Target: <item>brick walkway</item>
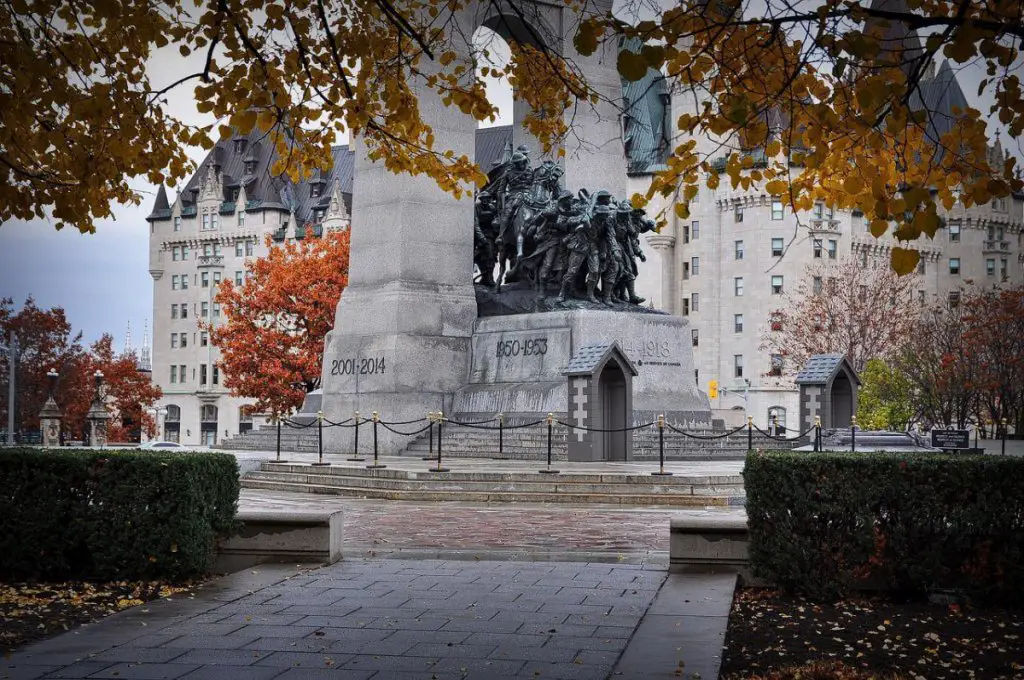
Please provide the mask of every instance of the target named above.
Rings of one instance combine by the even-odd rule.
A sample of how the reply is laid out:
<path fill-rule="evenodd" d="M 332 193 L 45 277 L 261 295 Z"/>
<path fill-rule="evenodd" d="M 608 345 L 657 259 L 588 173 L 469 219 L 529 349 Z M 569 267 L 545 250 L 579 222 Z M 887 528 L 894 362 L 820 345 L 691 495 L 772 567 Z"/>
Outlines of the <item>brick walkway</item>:
<path fill-rule="evenodd" d="M 667 565 L 669 544 L 669 518 L 686 513 L 704 512 L 671 508 L 634 508 L 558 505 L 480 505 L 465 503 L 429 503 L 368 500 L 243 489 L 240 504 L 243 508 L 282 509 L 309 506 L 341 509 L 344 513 L 344 550 L 346 556 L 443 555 L 447 553 L 476 553 L 510 557 L 520 555 L 534 559 L 591 559 L 634 562 L 643 561 Z M 742 513 L 742 509 L 715 509 L 714 513 Z"/>
<path fill-rule="evenodd" d="M 395 679 L 607 678 L 668 574 L 635 565 L 568 563 L 350 559 L 287 579 L 287 566 L 268 566 L 241 572 L 200 591 L 195 600 L 150 603 L 28 648 L 0 662 L 0 678 L 182 678 L 193 680 Z"/>

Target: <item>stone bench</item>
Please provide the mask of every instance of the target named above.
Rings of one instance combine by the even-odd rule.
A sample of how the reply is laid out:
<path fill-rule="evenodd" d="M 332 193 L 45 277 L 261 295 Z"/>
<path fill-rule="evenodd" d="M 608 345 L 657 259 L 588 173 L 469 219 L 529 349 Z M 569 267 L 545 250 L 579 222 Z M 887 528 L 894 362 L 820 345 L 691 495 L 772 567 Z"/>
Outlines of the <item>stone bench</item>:
<path fill-rule="evenodd" d="M 275 562 L 334 563 L 342 558 L 342 546 L 343 528 L 341 510 L 323 511 L 296 508 L 286 510 L 280 509 L 266 510 L 252 509 L 240 510 L 236 518 L 244 524 L 240 534 L 220 544 L 215 567 L 217 571 L 228 573 L 241 570 L 258 564 Z"/>
<path fill-rule="evenodd" d="M 747 517 L 743 514 L 702 514 L 698 515 L 683 515 L 670 519 L 670 572 L 681 573 L 738 573 L 746 583 L 751 581 L 749 570 Z"/>

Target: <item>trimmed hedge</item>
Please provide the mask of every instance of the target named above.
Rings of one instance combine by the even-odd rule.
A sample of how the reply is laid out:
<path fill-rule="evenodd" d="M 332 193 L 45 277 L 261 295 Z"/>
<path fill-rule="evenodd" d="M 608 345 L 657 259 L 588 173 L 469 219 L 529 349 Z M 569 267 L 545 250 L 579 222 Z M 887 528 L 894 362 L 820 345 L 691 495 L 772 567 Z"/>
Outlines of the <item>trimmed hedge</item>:
<path fill-rule="evenodd" d="M 1024 458 L 935 454 L 773 452 L 748 454 L 744 471 L 752 573 L 783 588 L 826 598 L 843 597 L 855 589 L 881 587 L 910 597 L 938 590 L 953 590 L 984 600 L 1016 605 L 1024 604 Z"/>
<path fill-rule="evenodd" d="M 184 580 L 209 573 L 218 538 L 237 533 L 236 515 L 239 487 L 237 462 L 233 456 L 219 453 L 162 453 L 145 451 L 8 449 L 0 451 L 0 578 L 93 578 L 107 580 L 148 579 Z"/>

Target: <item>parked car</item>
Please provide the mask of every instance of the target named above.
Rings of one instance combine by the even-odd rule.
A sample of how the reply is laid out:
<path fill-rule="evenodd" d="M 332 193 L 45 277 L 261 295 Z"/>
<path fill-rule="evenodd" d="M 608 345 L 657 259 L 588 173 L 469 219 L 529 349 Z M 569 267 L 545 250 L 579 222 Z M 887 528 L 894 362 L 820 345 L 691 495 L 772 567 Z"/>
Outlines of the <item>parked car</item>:
<path fill-rule="evenodd" d="M 142 450 L 153 451 L 191 451 L 195 449 L 176 442 L 153 440 L 141 444 L 138 448 Z"/>

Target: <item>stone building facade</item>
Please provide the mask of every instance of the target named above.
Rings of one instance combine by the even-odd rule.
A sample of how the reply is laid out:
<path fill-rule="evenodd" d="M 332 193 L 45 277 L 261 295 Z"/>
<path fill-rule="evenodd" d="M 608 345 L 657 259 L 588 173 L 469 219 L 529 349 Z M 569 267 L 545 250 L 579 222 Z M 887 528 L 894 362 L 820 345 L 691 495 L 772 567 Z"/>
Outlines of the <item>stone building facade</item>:
<path fill-rule="evenodd" d="M 269 175 L 274 154 L 258 133 L 226 139 L 217 144 L 172 204 L 162 187 L 148 220 L 150 227 L 149 270 L 153 280 L 153 321 L 152 380 L 164 391 L 158 407 L 167 410 L 158 423 L 161 438 L 192 445 L 211 445 L 260 424 L 260 417 L 245 414 L 246 400 L 228 394 L 218 364 L 220 353 L 199 325 L 203 321 L 217 326 L 223 319 L 219 304 L 214 301 L 218 284 L 227 278 L 241 284 L 245 275 L 247 261 L 267 255 L 266 236 L 274 241 L 319 236 L 326 231 L 348 228 L 352 181 L 352 154 L 345 145 L 334 148 L 334 166 L 329 174 L 315 174 L 309 181 L 296 184 Z"/>
<path fill-rule="evenodd" d="M 690 318 L 698 386 L 706 392 L 712 379 L 719 384 L 719 398 L 711 401 L 714 415 L 739 425 L 748 413 L 757 425 L 766 427 L 774 414 L 782 425 L 797 426 L 798 390 L 793 379 L 800 366 L 780 365 L 761 346 L 773 310 L 782 306 L 785 292 L 794 290 L 812 262 L 835 263 L 850 257 L 866 266 L 887 266 L 895 240 L 888 234 L 876 240 L 868 231 L 868 222 L 862 214 L 831 210 L 819 203 L 812 211 L 794 215 L 787 204 L 759 189 L 731 190 L 726 182 L 716 191 L 702 187 L 685 221 L 676 217 L 671 204 L 654 205 L 654 209 L 666 208 L 669 224 L 660 233 L 647 235 L 648 265 L 638 279 L 638 287 L 658 308 Z M 1018 195 L 969 208 L 958 205 L 942 214 L 946 225 L 931 239 L 924 238 L 910 246 L 921 250 L 918 303 L 934 301 L 972 286 L 1017 285 L 1024 283 L 1024 196 Z M 947 63 L 920 85 L 935 121 L 953 120 L 953 107 L 967 108 L 967 100 Z M 645 191 L 660 159 L 655 151 L 649 155 L 647 169 L 631 164 L 631 191 Z M 664 98 L 675 115 L 693 106 L 693 95 Z M 697 139 L 698 149 L 706 153 L 717 146 L 714 139 Z M 990 151 L 993 160 L 1004 158 L 998 140 Z"/>

